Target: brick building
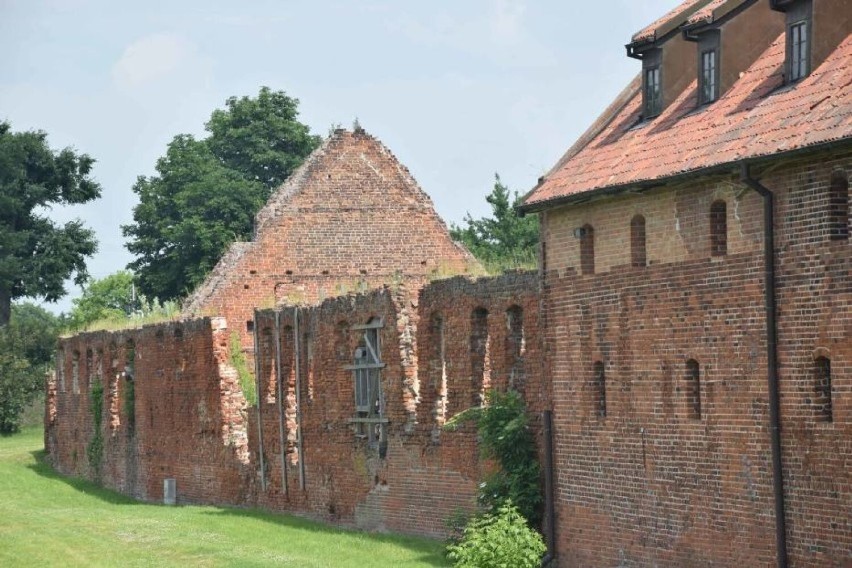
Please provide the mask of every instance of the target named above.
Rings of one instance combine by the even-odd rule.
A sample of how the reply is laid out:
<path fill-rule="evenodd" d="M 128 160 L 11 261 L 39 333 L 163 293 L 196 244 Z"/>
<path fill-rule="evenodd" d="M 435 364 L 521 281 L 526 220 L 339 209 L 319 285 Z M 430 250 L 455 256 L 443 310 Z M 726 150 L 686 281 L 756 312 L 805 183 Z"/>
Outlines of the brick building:
<path fill-rule="evenodd" d="M 642 72 L 526 197 L 522 210 L 542 218 L 540 271 L 473 280 L 462 276 L 430 282 L 437 275 L 475 270 L 475 261 L 450 240 L 427 198 L 386 148 L 362 131 L 335 133 L 273 197 L 258 215 L 255 240 L 235 245 L 192 299 L 186 313 L 204 317 L 128 331 L 87 333 L 61 340 L 55 378 L 48 384 L 44 444 L 58 471 L 92 478 L 141 499 L 162 500 L 165 479 L 176 481 L 177 501 L 265 507 L 364 528 L 441 536 L 456 510 L 473 511 L 477 486 L 488 465 L 479 462 L 474 430 L 442 431 L 446 419 L 481 401 L 487 388 L 519 390 L 527 400 L 543 459 L 548 457 L 545 412 L 551 410 L 553 451 L 545 528 L 560 566 L 843 566 L 852 564 L 852 258 L 848 179 L 852 164 L 852 15 L 846 0 L 688 0 L 631 38 L 627 54 L 642 61 Z M 246 400 L 240 351 L 253 352 L 255 400 Z"/>
<path fill-rule="evenodd" d="M 642 72 L 527 196 L 522 209 L 541 215 L 544 337 L 554 416 L 557 553 L 563 566 L 787 566 L 839 566 L 852 564 L 852 287 L 848 179 L 852 164 L 852 14 L 848 0 L 690 0 L 635 35 L 627 46 L 628 55 L 641 61 Z"/>
<path fill-rule="evenodd" d="M 256 216 L 254 240 L 234 243 L 207 278 L 188 300 L 184 311 L 188 316 L 207 315 L 224 316 L 234 329 L 240 324 L 244 343 L 250 347 L 253 335 L 246 327 L 256 308 L 269 308 L 281 304 L 311 304 L 352 291 L 366 291 L 382 285 L 404 280 L 411 285 L 426 282 L 430 277 L 465 273 L 478 268 L 478 264 L 463 246 L 452 240 L 442 219 L 437 215 L 427 194 L 423 192 L 409 172 L 382 143 L 359 128 L 353 132 L 337 129 L 272 196 Z"/>

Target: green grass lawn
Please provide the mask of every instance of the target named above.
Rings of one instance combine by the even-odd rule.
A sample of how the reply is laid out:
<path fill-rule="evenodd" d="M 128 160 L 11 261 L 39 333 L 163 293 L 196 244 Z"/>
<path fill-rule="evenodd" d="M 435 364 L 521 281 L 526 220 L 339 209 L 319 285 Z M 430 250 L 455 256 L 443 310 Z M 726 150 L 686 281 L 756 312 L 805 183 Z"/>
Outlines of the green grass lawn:
<path fill-rule="evenodd" d="M 294 517 L 270 514 L 254 510 L 193 506 L 171 507 L 142 503 L 84 481 L 61 477 L 43 462 L 41 429 L 31 428 L 11 437 L 0 437 L 0 566 L 206 566 L 383 567 L 425 567 L 448 566 L 439 542 L 415 538 L 344 531 Z"/>

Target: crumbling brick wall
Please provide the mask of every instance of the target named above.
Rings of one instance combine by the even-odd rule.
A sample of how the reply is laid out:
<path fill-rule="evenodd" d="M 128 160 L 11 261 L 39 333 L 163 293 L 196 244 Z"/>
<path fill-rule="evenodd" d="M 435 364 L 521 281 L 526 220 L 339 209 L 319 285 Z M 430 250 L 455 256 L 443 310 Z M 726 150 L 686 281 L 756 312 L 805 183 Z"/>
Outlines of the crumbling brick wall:
<path fill-rule="evenodd" d="M 257 409 L 252 409 L 250 429 L 252 460 L 259 464 L 262 452 L 267 488 L 259 490 L 257 504 L 270 509 L 293 511 L 362 528 L 410 532 L 438 536 L 446 534 L 445 520 L 457 511 L 472 512 L 482 471 L 473 427 L 469 425 L 450 433 L 440 428 L 453 415 L 481 401 L 486 387 L 505 389 L 511 384 L 529 397 L 531 412 L 548 404 L 541 381 L 537 328 L 538 298 L 535 275 L 527 273 L 474 281 L 460 277 L 433 283 L 413 293 L 400 285 L 370 293 L 329 299 L 315 307 L 258 312 L 255 327 L 258 334 L 257 353 L 262 431 L 258 431 Z M 352 420 L 356 417 L 355 382 L 352 368 L 354 351 L 363 343 L 361 326 L 381 320 L 378 336 L 380 344 L 382 399 L 386 446 L 374 445 Z M 482 333 L 473 331 L 471 315 L 476 310 L 487 312 Z M 279 395 L 275 369 L 280 368 L 282 381 Z M 507 312 L 517 319 L 512 326 L 507 325 Z M 434 323 L 440 318 L 443 342 Z M 295 342 L 299 340 L 297 378 Z"/>
<path fill-rule="evenodd" d="M 57 370 L 48 387 L 48 407 L 54 407 L 46 419 L 46 447 L 51 464 L 61 473 L 99 480 L 106 486 L 141 499 L 159 501 L 163 493 L 163 478 L 176 478 L 179 502 L 243 504 L 251 488 L 245 481 L 248 457 L 244 415 L 246 406 L 235 370 L 229 364 L 229 333 L 222 318 L 204 319 L 148 326 L 119 332 L 92 332 L 64 339 L 60 342 Z M 98 383 L 103 388 L 100 428 L 103 450 L 93 457 L 91 448 L 96 420 L 92 413 L 92 387 Z"/>
<path fill-rule="evenodd" d="M 256 217 L 256 236 L 251 243 L 235 243 L 210 276 L 188 300 L 186 314 L 224 316 L 233 329 L 241 329 L 244 346 L 251 348 L 252 335 L 247 326 L 255 308 L 271 308 L 280 304 L 310 304 L 351 292 L 365 292 L 383 285 L 405 280 L 413 287 L 436 275 L 463 273 L 479 265 L 462 246 L 452 241 L 444 223 L 434 210 L 430 198 L 419 187 L 409 172 L 383 144 L 359 128 L 353 132 L 338 130 L 280 187 Z"/>
<path fill-rule="evenodd" d="M 543 296 L 547 374 L 552 384 L 556 440 L 557 520 L 559 565 L 769 565 L 776 561 L 768 410 L 762 209 L 761 199 L 732 176 L 720 176 L 545 212 L 542 217 L 544 256 Z M 778 275 L 779 367 L 787 532 L 791 565 L 833 567 L 852 559 L 852 488 L 849 465 L 852 454 L 852 374 L 852 290 L 849 283 L 852 252 L 848 238 L 832 238 L 830 184 L 832 172 L 852 169 L 849 155 L 832 155 L 787 162 L 754 172 L 776 195 L 776 240 Z M 815 361 L 822 353 L 831 359 L 831 420 L 816 393 Z M 584 232 L 574 228 L 592 227 L 593 274 L 582 274 Z M 710 211 L 724 201 L 724 250 Z M 635 249 L 641 242 L 647 263 L 633 263 Z M 642 239 L 631 228 L 642 224 Z"/>
<path fill-rule="evenodd" d="M 485 465 L 480 462 L 474 427 L 468 424 L 451 433 L 440 428 L 450 417 L 482 400 L 486 388 L 514 388 L 527 397 L 538 436 L 537 412 L 549 405 L 548 388 L 542 383 L 536 274 L 518 273 L 475 280 L 459 277 L 408 290 L 403 281 L 368 293 L 346 295 L 309 307 L 259 311 L 253 325 L 257 339 L 256 380 L 258 399 L 246 405 L 235 370 L 229 365 L 231 332 L 220 318 L 166 324 L 125 332 L 84 334 L 63 340 L 56 377 L 50 384 L 57 394 L 48 398 L 46 446 L 53 464 L 65 474 L 96 477 L 86 452 L 94 434 L 88 383 L 80 382 L 93 369 L 104 387 L 102 431 L 105 437 L 103 465 L 98 476 L 108 486 L 143 499 L 161 500 L 163 478 L 176 477 L 179 501 L 247 505 L 302 514 L 347 526 L 439 536 L 447 534 L 446 520 L 458 512 L 472 512 Z M 374 444 L 364 427 L 358 426 L 352 365 L 356 349 L 364 346 L 364 325 L 375 324 L 381 366 L 382 436 Z M 122 376 L 129 365 L 133 380 L 135 425 L 130 426 L 125 402 L 130 383 Z M 75 361 L 74 352 L 98 354 L 92 363 Z M 78 376 L 77 391 L 71 392 L 72 376 Z M 440 319 L 441 340 L 434 325 Z"/>

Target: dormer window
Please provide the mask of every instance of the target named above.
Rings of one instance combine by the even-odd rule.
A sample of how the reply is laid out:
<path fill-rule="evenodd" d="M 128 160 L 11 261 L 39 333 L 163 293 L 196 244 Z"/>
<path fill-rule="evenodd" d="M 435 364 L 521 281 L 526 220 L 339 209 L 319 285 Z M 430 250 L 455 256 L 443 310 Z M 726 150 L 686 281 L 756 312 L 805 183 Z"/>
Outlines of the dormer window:
<path fill-rule="evenodd" d="M 792 83 L 807 77 L 811 70 L 812 18 L 812 0 L 772 0 L 771 5 L 773 9 L 786 12 L 786 51 L 785 72 L 786 82 Z"/>
<path fill-rule="evenodd" d="M 718 99 L 719 95 L 719 43 L 720 35 L 718 30 L 702 33 L 698 40 L 698 103 L 702 105 L 711 103 Z"/>
<path fill-rule="evenodd" d="M 647 52 L 643 57 L 643 88 L 644 118 L 651 118 L 660 114 L 662 110 L 662 91 L 661 68 L 661 50 L 657 49 Z"/>
<path fill-rule="evenodd" d="M 808 33 L 808 22 L 804 20 L 793 24 L 789 28 L 788 34 L 789 58 L 790 63 L 789 70 L 789 76 L 791 82 L 800 80 L 808 75 L 809 50 Z"/>

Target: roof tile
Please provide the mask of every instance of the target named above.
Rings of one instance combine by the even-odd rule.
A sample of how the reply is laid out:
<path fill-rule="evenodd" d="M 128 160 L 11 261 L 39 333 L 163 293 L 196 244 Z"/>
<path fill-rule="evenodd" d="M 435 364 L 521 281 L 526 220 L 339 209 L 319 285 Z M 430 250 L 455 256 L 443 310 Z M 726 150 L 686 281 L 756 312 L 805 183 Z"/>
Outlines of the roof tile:
<path fill-rule="evenodd" d="M 549 201 L 612 187 L 645 183 L 707 168 L 852 137 L 852 34 L 848 35 L 823 63 L 801 82 L 787 86 L 783 84 L 784 38 L 782 33 L 723 97 L 710 105 L 696 108 L 697 81 L 693 81 L 661 115 L 649 121 L 640 122 L 641 94 L 637 91 L 610 122 L 588 144 L 562 163 L 525 199 L 525 207 L 531 208 Z"/>

